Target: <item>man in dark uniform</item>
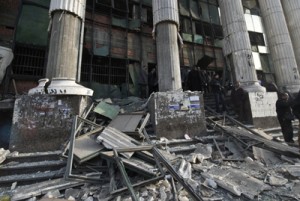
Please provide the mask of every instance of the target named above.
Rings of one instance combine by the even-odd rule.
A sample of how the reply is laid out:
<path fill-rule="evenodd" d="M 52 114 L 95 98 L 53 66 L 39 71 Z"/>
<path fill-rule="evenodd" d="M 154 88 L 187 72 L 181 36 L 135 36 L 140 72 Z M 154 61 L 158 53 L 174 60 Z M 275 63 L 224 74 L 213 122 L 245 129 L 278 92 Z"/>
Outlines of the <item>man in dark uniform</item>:
<path fill-rule="evenodd" d="M 298 143 L 300 147 L 300 91 L 299 91 L 296 97 L 293 102 L 293 106 L 292 107 L 293 113 L 295 116 L 299 121 L 298 138 Z"/>
<path fill-rule="evenodd" d="M 194 66 L 192 70 L 188 73 L 187 84 L 188 90 L 195 91 L 202 91 L 201 84 L 201 79 L 199 73 L 199 72 L 196 66 Z"/>
<path fill-rule="evenodd" d="M 234 108 L 234 109 L 238 116 L 239 121 L 244 122 L 245 122 L 246 118 L 245 117 L 245 102 L 247 93 L 246 92 L 243 88 L 240 87 L 240 83 L 238 80 L 235 84 L 235 85 L 231 92 L 231 98 Z"/>
<path fill-rule="evenodd" d="M 279 121 L 284 138 L 285 142 L 289 143 L 293 143 L 294 142 L 293 137 L 293 129 L 292 124 L 293 116 L 291 108 L 292 102 L 292 101 L 287 93 L 279 93 L 279 97 L 276 103 L 276 107 L 277 117 Z"/>
<path fill-rule="evenodd" d="M 223 90 L 223 86 L 222 86 L 220 81 L 219 76 L 218 74 L 215 74 L 213 79 L 212 80 L 210 84 L 211 84 L 212 92 L 213 92 L 216 106 L 216 112 L 218 112 L 219 114 L 220 110 L 219 105 L 222 104 L 222 111 L 226 111 L 226 107 L 224 97 Z"/>

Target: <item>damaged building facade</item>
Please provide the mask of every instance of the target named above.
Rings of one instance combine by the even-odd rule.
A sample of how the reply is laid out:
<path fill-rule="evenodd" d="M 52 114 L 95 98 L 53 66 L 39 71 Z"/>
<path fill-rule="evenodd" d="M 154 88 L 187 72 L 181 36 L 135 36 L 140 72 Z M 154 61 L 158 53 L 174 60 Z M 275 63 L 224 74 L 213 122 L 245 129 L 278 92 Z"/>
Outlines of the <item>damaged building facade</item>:
<path fill-rule="evenodd" d="M 299 1 L 253 1 L 178 0 L 179 20 L 179 32 L 182 39 L 177 42 L 181 46 L 179 53 L 182 87 L 186 87 L 186 77 L 189 70 L 196 65 L 212 74 L 216 72 L 224 76 L 225 80 L 240 80 L 245 86 L 254 85 L 259 89 L 258 82 L 275 82 L 280 87 L 286 87 L 293 92 L 297 92 L 300 84 L 299 77 L 299 70 L 296 58 L 299 58 L 297 23 L 297 12 L 293 12 L 294 8 L 299 8 Z M 145 97 L 149 94 L 148 87 L 148 74 L 156 67 L 157 61 L 156 43 L 154 38 L 152 0 L 113 0 L 88 0 L 86 9 L 81 66 L 77 75 L 77 81 L 93 89 L 95 97 L 125 97 L 131 95 Z M 39 1 L 29 0 L 19 1 L 12 0 L 8 1 L 1 1 L 1 45 L 13 49 L 14 59 L 3 80 L 1 86 L 2 93 L 16 92 L 23 93 L 34 87 L 39 79 L 45 77 L 46 73 L 47 55 L 49 44 L 48 30 L 50 25 L 49 14 L 50 1 Z M 272 15 L 276 10 L 276 14 Z"/>

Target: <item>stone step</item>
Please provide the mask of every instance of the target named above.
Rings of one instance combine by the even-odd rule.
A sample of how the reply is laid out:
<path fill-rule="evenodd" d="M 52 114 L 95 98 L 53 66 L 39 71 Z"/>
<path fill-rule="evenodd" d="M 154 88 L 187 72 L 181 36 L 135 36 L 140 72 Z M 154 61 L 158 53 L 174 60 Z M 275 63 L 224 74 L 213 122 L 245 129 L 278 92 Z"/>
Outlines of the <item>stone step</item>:
<path fill-rule="evenodd" d="M 26 174 L 45 171 L 52 171 L 60 169 L 66 166 L 66 161 L 62 160 L 49 161 L 47 160 L 48 161 L 30 162 L 21 163 L 15 162 L 11 162 L 0 166 L 0 176 L 15 175 L 22 174 Z"/>

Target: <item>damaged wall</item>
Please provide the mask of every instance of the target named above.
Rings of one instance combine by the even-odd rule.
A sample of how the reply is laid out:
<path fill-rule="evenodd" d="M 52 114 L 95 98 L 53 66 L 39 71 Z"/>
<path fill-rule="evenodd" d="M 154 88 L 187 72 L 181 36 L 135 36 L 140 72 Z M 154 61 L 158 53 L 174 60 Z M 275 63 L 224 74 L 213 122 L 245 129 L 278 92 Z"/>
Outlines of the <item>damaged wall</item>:
<path fill-rule="evenodd" d="M 278 98 L 277 93 L 275 92 L 249 92 L 249 103 L 250 111 L 252 118 L 252 122 L 255 127 L 260 128 L 276 127 L 279 126 L 278 119 L 277 121 L 276 106 L 276 102 Z"/>
<path fill-rule="evenodd" d="M 90 104 L 90 98 L 79 96 L 60 96 L 38 95 L 25 96 L 25 95 L 15 100 L 15 107 L 13 117 L 12 128 L 10 140 L 10 150 L 14 151 L 15 150 L 21 152 L 26 152 L 47 151 L 60 149 L 62 144 L 68 139 L 71 133 L 73 118 L 76 114 L 82 114 L 84 109 Z"/>
<path fill-rule="evenodd" d="M 156 132 L 157 138 L 164 137 L 170 139 L 183 138 L 184 135 L 187 134 L 191 137 L 202 135 L 206 133 L 206 128 L 204 108 L 203 96 L 202 92 L 159 92 L 154 94 L 150 101 L 149 108 L 151 115 L 151 121 L 154 127 Z"/>

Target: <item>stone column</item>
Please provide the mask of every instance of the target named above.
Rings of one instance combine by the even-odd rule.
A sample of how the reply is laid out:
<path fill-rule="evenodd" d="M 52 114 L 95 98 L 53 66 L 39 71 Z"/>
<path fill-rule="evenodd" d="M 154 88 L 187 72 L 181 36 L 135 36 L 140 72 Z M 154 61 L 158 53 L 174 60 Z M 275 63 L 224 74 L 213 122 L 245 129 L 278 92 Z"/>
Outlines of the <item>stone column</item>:
<path fill-rule="evenodd" d="M 219 0 L 219 5 L 220 7 L 222 24 L 224 35 L 224 40 L 223 51 L 225 56 L 233 62 L 231 62 L 232 66 L 235 80 L 240 81 L 243 88 L 249 92 L 265 91 L 265 88 L 261 86 L 258 82 L 252 54 L 250 41 L 249 36 L 246 25 L 244 14 L 243 6 L 241 0 Z"/>
<path fill-rule="evenodd" d="M 78 62 L 81 55 L 79 54 L 82 23 L 84 19 L 85 15 L 86 0 L 51 0 L 50 6 L 51 24 L 51 34 L 49 47 L 48 60 L 46 72 L 46 79 L 39 80 L 40 86 L 29 91 L 29 94 L 38 93 L 46 93 L 56 95 L 92 95 L 93 91 L 75 83 L 77 73 L 82 73 L 78 71 Z M 50 83 L 49 87 L 46 83 L 50 80 Z"/>
<path fill-rule="evenodd" d="M 281 1 L 283 8 L 290 35 L 291 38 L 296 60 L 298 67 L 298 71 L 300 72 L 300 25 L 300 1 L 298 0 L 283 0 Z"/>
<path fill-rule="evenodd" d="M 280 90 L 285 88 L 292 93 L 295 93 L 299 91 L 300 85 L 299 73 L 292 44 L 287 25 L 285 19 L 283 9 L 280 0 L 259 0 L 260 7 L 264 23 L 265 28 L 271 55 L 273 59 L 273 63 L 277 84 Z"/>
<path fill-rule="evenodd" d="M 177 41 L 178 33 L 179 20 L 178 11 L 178 5 L 177 0 L 168 1 L 164 0 L 153 0 L 153 18 L 156 38 L 157 60 L 157 66 L 159 90 L 161 92 L 178 90 L 182 88 L 180 71 L 179 50 Z"/>

